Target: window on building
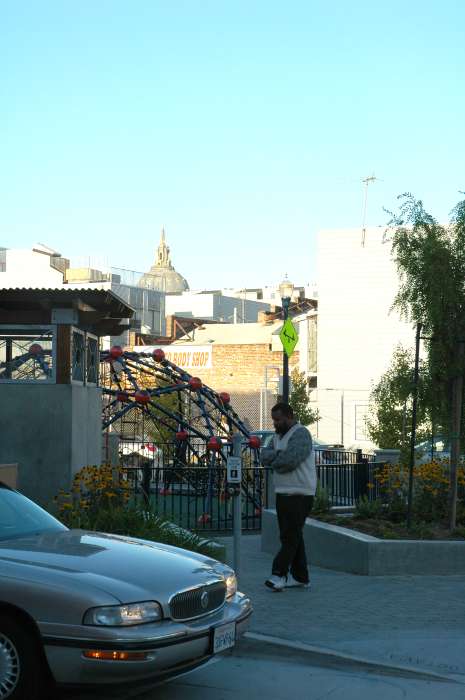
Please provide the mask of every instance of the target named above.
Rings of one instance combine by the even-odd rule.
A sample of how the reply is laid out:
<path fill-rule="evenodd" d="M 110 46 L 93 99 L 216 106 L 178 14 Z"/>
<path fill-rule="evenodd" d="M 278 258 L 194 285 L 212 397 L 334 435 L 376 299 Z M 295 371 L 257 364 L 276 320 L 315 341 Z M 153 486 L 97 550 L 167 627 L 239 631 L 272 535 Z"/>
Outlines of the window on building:
<path fill-rule="evenodd" d="M 54 382 L 54 359 L 55 343 L 54 332 L 52 328 L 24 326 L 8 327 L 0 326 L 0 381 L 15 382 Z"/>
<path fill-rule="evenodd" d="M 71 360 L 71 378 L 73 382 L 84 383 L 85 377 L 85 336 L 83 332 L 73 328 L 72 335 Z"/>
<path fill-rule="evenodd" d="M 86 366 L 86 383 L 97 385 L 98 383 L 99 360 L 98 345 L 98 338 L 88 335 L 86 339 L 87 343 Z"/>

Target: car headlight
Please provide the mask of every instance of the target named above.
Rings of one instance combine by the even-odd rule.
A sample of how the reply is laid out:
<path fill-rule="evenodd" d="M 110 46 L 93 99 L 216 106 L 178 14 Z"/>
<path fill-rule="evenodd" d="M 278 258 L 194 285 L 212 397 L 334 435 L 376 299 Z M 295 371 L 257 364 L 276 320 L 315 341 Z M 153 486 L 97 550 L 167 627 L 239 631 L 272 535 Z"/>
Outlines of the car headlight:
<path fill-rule="evenodd" d="M 233 597 L 236 594 L 237 590 L 237 579 L 235 574 L 231 573 L 225 577 L 227 589 L 226 593 L 226 597 L 229 598 Z"/>
<path fill-rule="evenodd" d="M 128 626 L 154 622 L 162 619 L 163 614 L 160 605 L 153 601 L 142 602 L 116 606 L 108 606 L 89 609 L 84 616 L 83 624 L 89 625 L 108 626 Z"/>

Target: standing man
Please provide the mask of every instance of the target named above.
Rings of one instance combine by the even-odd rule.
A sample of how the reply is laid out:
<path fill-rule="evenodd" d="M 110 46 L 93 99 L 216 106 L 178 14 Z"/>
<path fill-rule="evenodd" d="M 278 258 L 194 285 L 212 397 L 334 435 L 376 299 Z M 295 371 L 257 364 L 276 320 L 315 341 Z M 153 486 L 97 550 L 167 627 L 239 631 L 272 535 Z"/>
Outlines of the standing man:
<path fill-rule="evenodd" d="M 264 465 L 272 467 L 276 497 L 276 508 L 280 533 L 281 547 L 273 562 L 271 575 L 264 583 L 275 591 L 281 591 L 285 588 L 294 587 L 309 587 L 309 577 L 303 535 L 305 520 L 312 508 L 317 482 L 314 453 L 311 435 L 307 429 L 295 420 L 292 408 L 287 403 L 279 402 L 272 409 L 271 414 L 276 434 L 270 447 L 261 449 L 261 460 Z"/>

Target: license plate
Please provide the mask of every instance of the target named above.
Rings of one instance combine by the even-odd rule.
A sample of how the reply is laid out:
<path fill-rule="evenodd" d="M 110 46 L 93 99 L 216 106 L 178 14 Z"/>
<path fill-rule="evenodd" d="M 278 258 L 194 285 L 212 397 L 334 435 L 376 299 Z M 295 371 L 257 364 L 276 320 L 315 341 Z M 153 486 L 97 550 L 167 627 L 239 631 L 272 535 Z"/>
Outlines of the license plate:
<path fill-rule="evenodd" d="M 213 653 L 216 654 L 233 647 L 235 645 L 236 637 L 236 627 L 235 623 L 231 623 L 214 628 L 213 643 Z"/>

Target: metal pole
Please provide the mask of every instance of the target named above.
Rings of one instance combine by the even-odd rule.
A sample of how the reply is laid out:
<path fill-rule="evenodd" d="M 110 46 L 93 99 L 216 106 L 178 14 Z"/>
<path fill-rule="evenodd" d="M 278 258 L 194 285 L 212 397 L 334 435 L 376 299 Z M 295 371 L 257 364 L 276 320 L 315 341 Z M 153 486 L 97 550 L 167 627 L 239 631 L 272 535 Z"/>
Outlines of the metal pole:
<path fill-rule="evenodd" d="M 288 357 L 285 351 L 283 351 L 283 402 L 287 404 L 289 401 L 289 374 Z"/>
<path fill-rule="evenodd" d="M 416 335 L 415 358 L 413 385 L 412 397 L 413 395 L 412 412 L 412 422 L 410 446 L 409 475 L 408 505 L 407 514 L 407 528 L 411 527 L 412 506 L 413 494 L 413 476 L 415 452 L 416 430 L 417 409 L 418 389 L 419 362 L 420 339 L 422 324 L 417 322 Z"/>
<path fill-rule="evenodd" d="M 341 393 L 341 443 L 342 447 L 344 444 L 344 390 L 342 390 Z"/>
<path fill-rule="evenodd" d="M 289 358 L 283 347 L 283 402 L 287 404 L 289 403 Z M 284 323 L 288 319 L 289 305 L 289 298 L 283 298 L 282 303 L 283 309 L 283 313 Z"/>
<path fill-rule="evenodd" d="M 241 550 L 242 511 L 241 484 L 239 484 L 234 486 L 233 505 L 233 565 L 238 581 L 240 574 Z M 242 449 L 242 437 L 240 433 L 235 433 L 232 439 L 233 445 L 232 452 L 233 456 L 241 457 Z"/>

